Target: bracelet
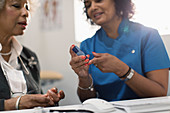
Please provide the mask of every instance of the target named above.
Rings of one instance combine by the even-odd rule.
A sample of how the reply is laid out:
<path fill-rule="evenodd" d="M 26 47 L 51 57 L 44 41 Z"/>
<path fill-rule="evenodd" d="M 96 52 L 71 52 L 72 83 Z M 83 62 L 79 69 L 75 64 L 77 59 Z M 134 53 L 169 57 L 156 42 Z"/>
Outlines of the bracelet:
<path fill-rule="evenodd" d="M 19 111 L 19 105 L 21 98 L 23 95 L 22 95 L 20 96 L 19 96 L 16 102 L 16 107 L 15 105 L 17 111 L 18 109 Z"/>
<path fill-rule="evenodd" d="M 87 90 L 94 91 L 93 84 L 93 79 L 91 85 L 87 88 L 83 88 L 78 85 L 78 88 L 82 90 Z"/>
<path fill-rule="evenodd" d="M 129 66 L 129 69 L 126 74 L 118 78 L 123 78 L 127 76 L 127 73 L 128 75 L 131 69 Z"/>

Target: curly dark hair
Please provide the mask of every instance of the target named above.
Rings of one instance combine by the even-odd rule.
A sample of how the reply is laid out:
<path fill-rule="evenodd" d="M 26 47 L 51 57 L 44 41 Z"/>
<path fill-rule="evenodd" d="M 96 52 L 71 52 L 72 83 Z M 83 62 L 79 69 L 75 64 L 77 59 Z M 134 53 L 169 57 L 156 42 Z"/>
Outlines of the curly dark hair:
<path fill-rule="evenodd" d="M 120 17 L 124 18 L 128 18 L 128 19 L 132 18 L 135 12 L 135 7 L 133 2 L 131 1 L 133 0 L 113 0 L 115 3 L 116 14 Z M 88 8 L 84 7 L 84 12 L 86 15 L 88 20 L 89 19 L 92 25 L 93 24 L 94 24 L 90 18 L 87 13 L 87 9 Z M 85 0 L 81 0 L 83 1 Z"/>

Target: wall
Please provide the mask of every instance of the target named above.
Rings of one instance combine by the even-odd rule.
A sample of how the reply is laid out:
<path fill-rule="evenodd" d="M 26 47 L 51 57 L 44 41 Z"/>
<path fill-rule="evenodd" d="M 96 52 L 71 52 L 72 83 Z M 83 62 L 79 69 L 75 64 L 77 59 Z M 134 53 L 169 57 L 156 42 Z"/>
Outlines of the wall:
<path fill-rule="evenodd" d="M 168 53 L 170 59 L 170 35 L 163 35 L 162 38 Z M 169 83 L 168 94 L 166 95 L 170 96 L 170 70 L 169 72 Z"/>
<path fill-rule="evenodd" d="M 78 99 L 76 91 L 77 85 L 77 75 L 72 71 L 70 66 L 69 64 L 70 58 L 69 51 L 69 47 L 73 44 L 78 44 L 75 42 L 74 33 L 74 1 L 72 0 L 62 0 L 63 9 L 62 12 L 62 28 L 54 31 L 50 31 L 46 32 L 41 30 L 40 27 L 40 15 L 39 11 L 36 11 L 32 18 L 30 23 L 23 37 L 18 37 L 18 38 L 24 45 L 30 48 L 37 53 L 39 60 L 40 60 L 41 70 L 51 70 L 56 71 L 62 74 L 63 75 L 63 79 L 59 81 L 57 81 L 48 87 L 52 87 L 56 86 L 59 89 L 65 90 L 64 91 L 66 95 L 66 98 L 60 102 L 60 105 L 64 105 L 75 104 L 80 103 L 79 99 Z M 46 91 L 47 88 L 43 89 Z"/>

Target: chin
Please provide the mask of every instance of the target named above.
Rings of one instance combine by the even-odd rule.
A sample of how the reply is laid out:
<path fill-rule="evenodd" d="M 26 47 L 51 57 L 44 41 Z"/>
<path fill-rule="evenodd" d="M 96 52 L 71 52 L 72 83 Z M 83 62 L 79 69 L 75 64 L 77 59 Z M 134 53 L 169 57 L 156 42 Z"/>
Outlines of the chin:
<path fill-rule="evenodd" d="M 25 31 L 25 29 L 15 29 L 13 32 L 14 36 L 23 35 Z"/>
<path fill-rule="evenodd" d="M 25 34 L 23 33 L 25 32 L 21 32 L 19 33 L 15 33 L 14 36 L 17 36 Z"/>
<path fill-rule="evenodd" d="M 94 23 L 100 26 L 101 25 L 105 22 L 101 21 L 95 21 Z"/>
<path fill-rule="evenodd" d="M 101 23 L 95 23 L 96 25 L 100 26 L 104 25 Z"/>

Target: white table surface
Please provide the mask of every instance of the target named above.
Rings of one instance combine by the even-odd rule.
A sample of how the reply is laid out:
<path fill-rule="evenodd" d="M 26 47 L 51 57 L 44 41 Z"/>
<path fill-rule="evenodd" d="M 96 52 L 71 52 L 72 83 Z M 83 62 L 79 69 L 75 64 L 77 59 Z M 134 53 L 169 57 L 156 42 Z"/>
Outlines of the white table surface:
<path fill-rule="evenodd" d="M 115 110 L 114 112 L 108 112 L 111 113 L 135 113 L 130 110 L 127 109 L 129 109 L 128 106 L 125 112 L 125 110 L 121 110 L 116 107 L 116 105 L 123 105 L 132 106 L 134 108 L 132 105 L 132 104 L 136 103 L 137 107 L 139 104 L 140 103 L 142 107 L 139 106 L 137 110 L 138 111 L 137 113 L 141 113 L 142 110 L 146 108 L 145 112 L 142 113 L 170 113 L 170 96 L 167 96 L 165 97 L 150 98 L 140 99 L 130 100 L 110 102 L 112 104 L 114 104 Z M 92 109 L 91 105 L 86 105 L 86 106 L 82 104 L 78 104 L 80 105 L 72 105 L 62 106 L 54 107 L 38 108 L 39 107 L 32 109 L 20 110 L 6 111 L 0 112 L 1 113 L 50 113 L 49 110 L 52 109 L 60 110 L 63 109 L 61 110 L 70 109 L 82 109 L 89 108 L 91 107 Z M 149 103 L 143 104 L 143 102 L 152 102 L 148 104 Z M 152 111 L 147 112 L 147 109 Z M 107 112 L 100 112 L 103 113 L 109 113 Z M 159 100 L 162 103 L 158 103 Z M 94 112 L 97 113 L 99 112 Z M 153 107 L 152 105 L 153 103 Z M 56 111 L 55 113 L 57 113 Z M 78 113 L 77 111 L 76 113 Z"/>

